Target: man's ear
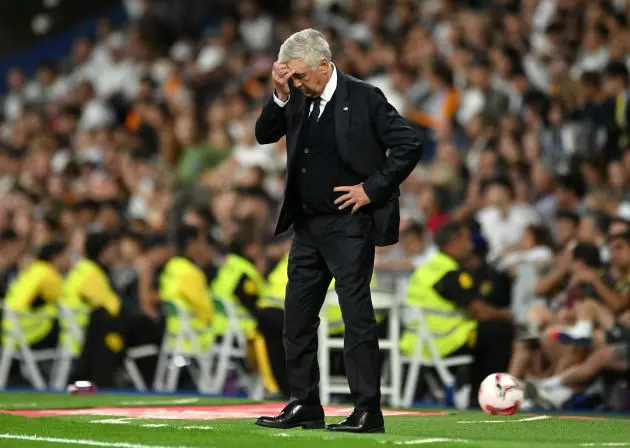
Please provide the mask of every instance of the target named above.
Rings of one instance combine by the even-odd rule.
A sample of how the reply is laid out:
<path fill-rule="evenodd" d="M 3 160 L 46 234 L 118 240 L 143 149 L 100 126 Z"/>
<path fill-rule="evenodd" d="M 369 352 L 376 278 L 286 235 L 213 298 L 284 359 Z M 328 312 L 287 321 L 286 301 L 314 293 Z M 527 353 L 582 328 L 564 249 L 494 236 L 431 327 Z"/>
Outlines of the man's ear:
<path fill-rule="evenodd" d="M 319 69 L 322 73 L 326 73 L 326 71 L 330 69 L 329 63 L 325 58 L 321 58 L 320 61 L 320 63 L 318 67 Z"/>

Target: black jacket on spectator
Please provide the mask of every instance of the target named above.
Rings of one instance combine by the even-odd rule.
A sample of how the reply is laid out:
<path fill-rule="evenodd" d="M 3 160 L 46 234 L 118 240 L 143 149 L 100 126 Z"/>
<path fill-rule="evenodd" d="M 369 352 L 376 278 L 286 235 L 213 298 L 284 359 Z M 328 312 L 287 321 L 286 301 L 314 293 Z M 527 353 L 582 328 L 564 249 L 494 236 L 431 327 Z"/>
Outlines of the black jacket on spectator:
<path fill-rule="evenodd" d="M 399 185 L 412 171 L 421 157 L 421 145 L 415 131 L 387 101 L 382 92 L 374 86 L 344 74 L 337 68 L 338 81 L 334 100 L 331 105 L 335 107 L 335 135 L 340 157 L 345 166 L 363 182 L 366 193 L 372 202 L 371 210 L 376 246 L 394 245 L 399 239 Z M 285 108 L 277 107 L 271 95 L 256 123 L 256 139 L 260 144 L 274 143 L 286 134 L 287 140 L 287 174 L 285 184 L 285 197 L 275 234 L 285 232 L 294 222 L 300 211 L 295 208 L 300 199 L 292 197 L 300 191 L 291 184 L 296 170 L 301 170 L 297 163 L 298 141 L 305 111 L 306 96 L 291 85 L 290 101 Z"/>

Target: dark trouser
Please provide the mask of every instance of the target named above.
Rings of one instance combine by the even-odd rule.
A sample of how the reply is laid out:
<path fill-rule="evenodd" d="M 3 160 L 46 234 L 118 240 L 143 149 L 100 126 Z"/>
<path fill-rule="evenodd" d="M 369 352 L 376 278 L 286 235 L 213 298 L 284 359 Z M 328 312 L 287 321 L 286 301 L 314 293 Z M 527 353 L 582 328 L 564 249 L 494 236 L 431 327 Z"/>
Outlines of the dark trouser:
<path fill-rule="evenodd" d="M 290 396 L 290 390 L 286 366 L 285 348 L 283 341 L 283 333 L 284 311 L 278 308 L 263 308 L 258 311 L 258 329 L 265 339 L 270 364 L 276 381 L 283 395 Z"/>
<path fill-rule="evenodd" d="M 501 320 L 498 319 L 479 322 L 477 330 L 477 337 L 476 344 L 472 350 L 474 358 L 471 373 L 471 390 L 470 407 L 478 407 L 478 391 L 482 381 L 489 375 L 494 373 L 507 371 L 512 354 L 512 347 L 515 332 L 513 324 L 507 320 Z"/>
<path fill-rule="evenodd" d="M 72 376 L 73 381 L 82 380 L 87 380 L 92 382 L 100 388 L 111 388 L 115 386 L 115 373 L 124 361 L 126 348 L 150 343 L 160 344 L 163 333 L 164 322 L 155 322 L 143 314 L 122 307 L 119 317 L 111 316 L 104 308 L 99 308 L 91 313 L 89 326 L 86 333 L 84 347 L 75 371 Z M 146 381 L 151 382 L 157 359 L 146 358 L 137 362 L 140 371 Z"/>
<path fill-rule="evenodd" d="M 319 314 L 333 275 L 345 326 L 344 341 L 344 363 L 348 381 L 356 409 L 377 412 L 380 408 L 380 372 L 378 366 L 379 351 L 376 322 L 372 305 L 369 285 L 372 274 L 375 248 L 373 241 L 371 216 L 363 211 L 353 215 L 347 214 L 314 216 L 296 223 L 292 246 L 290 251 L 288 273 L 289 281 L 286 295 L 284 332 L 288 373 L 292 398 L 307 403 L 319 403 L 319 368 L 317 360 L 317 331 L 319 323 Z"/>

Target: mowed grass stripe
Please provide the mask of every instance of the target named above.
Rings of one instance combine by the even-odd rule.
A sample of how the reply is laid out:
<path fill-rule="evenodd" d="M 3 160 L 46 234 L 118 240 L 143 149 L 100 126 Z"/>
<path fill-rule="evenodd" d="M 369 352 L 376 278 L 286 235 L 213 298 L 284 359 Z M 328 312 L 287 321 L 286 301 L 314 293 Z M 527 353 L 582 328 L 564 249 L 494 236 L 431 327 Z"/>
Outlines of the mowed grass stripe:
<path fill-rule="evenodd" d="M 76 417 L 49 417 L 33 419 L 18 416 L 0 415 L 0 423 L 4 433 L 30 435 L 41 437 L 94 440 L 107 443 L 123 443 L 139 445 L 160 446 L 166 443 L 170 446 L 202 447 L 227 447 L 254 446 L 258 448 L 305 447 L 320 448 L 324 443 L 327 448 L 362 448 L 424 445 L 434 447 L 527 448 L 534 446 L 553 448 L 575 448 L 584 443 L 621 443 L 630 441 L 630 422 L 622 419 L 613 419 L 606 421 L 569 420 L 556 418 L 541 420 L 518 422 L 523 416 L 509 418 L 497 417 L 502 420 L 515 420 L 512 424 L 502 425 L 490 424 L 464 425 L 456 423 L 463 420 L 488 420 L 488 415 L 472 412 L 458 412 L 446 417 L 386 417 L 387 433 L 383 435 L 369 435 L 335 434 L 320 430 L 308 431 L 299 429 L 279 431 L 256 427 L 251 420 L 215 420 L 211 421 L 161 420 L 130 420 L 129 424 L 119 425 L 93 424 L 94 416 Z M 42 446 L 41 442 L 32 441 L 0 440 L 0 446 Z M 212 430 L 194 430 L 194 425 L 211 425 Z M 165 424 L 169 426 L 143 427 L 148 424 Z M 328 422 L 339 422 L 338 418 L 327 418 Z M 191 428 L 183 430 L 184 425 Z"/>

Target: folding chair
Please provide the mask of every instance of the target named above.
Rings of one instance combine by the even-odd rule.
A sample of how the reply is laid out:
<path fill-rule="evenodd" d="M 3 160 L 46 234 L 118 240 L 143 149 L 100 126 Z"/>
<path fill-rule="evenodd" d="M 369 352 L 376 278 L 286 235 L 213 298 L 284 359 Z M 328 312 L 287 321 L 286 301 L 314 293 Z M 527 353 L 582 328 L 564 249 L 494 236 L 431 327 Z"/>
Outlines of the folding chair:
<path fill-rule="evenodd" d="M 85 326 L 88 322 L 91 310 L 88 306 L 77 309 L 59 305 L 61 329 L 56 361 L 51 379 L 51 387 L 55 390 L 62 391 L 67 386 L 73 361 L 80 356 L 84 344 L 85 334 Z M 146 391 L 147 387 L 137 366 L 135 361 L 144 357 L 155 356 L 159 353 L 159 347 L 148 344 L 128 349 L 124 363 L 125 369 L 135 388 L 139 391 Z"/>
<path fill-rule="evenodd" d="M 247 341 L 245 335 L 241 329 L 235 305 L 230 301 L 217 298 L 215 299 L 222 307 L 228 319 L 228 325 L 227 330 L 221 341 L 213 346 L 212 355 L 216 362 L 216 366 L 210 392 L 217 394 L 222 393 L 225 387 L 227 378 L 230 370 L 235 370 L 237 377 L 243 383 L 248 391 L 249 398 L 255 400 L 261 400 L 264 396 L 264 386 L 261 375 L 257 374 L 252 376 L 246 371 L 242 365 L 247 363 Z"/>
<path fill-rule="evenodd" d="M 194 315 L 190 312 L 177 300 L 164 300 L 167 316 L 177 316 L 182 327 L 174 329 L 167 324 L 159 354 L 153 388 L 157 391 L 172 392 L 176 390 L 181 368 L 186 366 L 199 392 L 203 393 L 211 391 L 210 380 L 211 364 L 212 360 L 210 348 L 201 349 L 196 332 L 193 328 L 192 322 Z M 192 361 L 196 361 L 198 365 L 198 370 L 192 365 Z"/>
<path fill-rule="evenodd" d="M 417 343 L 414 352 L 411 357 L 402 357 L 402 364 L 409 364 L 409 368 L 403 394 L 402 405 L 406 407 L 412 406 L 415 392 L 418 384 L 421 366 L 435 368 L 441 381 L 449 394 L 453 394 L 455 389 L 455 380 L 448 367 L 457 367 L 471 364 L 474 358 L 470 355 L 463 355 L 442 357 L 439 353 L 432 335 L 426 323 L 422 308 L 416 307 L 407 307 L 404 314 L 408 317 L 407 321 L 417 325 L 416 331 Z M 431 381 L 428 376 L 427 381 L 432 392 L 439 397 L 443 397 L 444 393 L 437 382 Z"/>
<path fill-rule="evenodd" d="M 5 304 L 3 307 L 3 318 L 8 320 L 9 324 L 3 333 L 2 353 L 0 359 L 0 390 L 4 390 L 6 387 L 10 370 L 13 360 L 23 361 L 26 372 L 26 378 L 32 384 L 34 388 L 41 391 L 46 389 L 46 384 L 38 366 L 39 362 L 55 360 L 57 353 L 56 349 L 47 349 L 33 350 L 27 342 L 22 328 L 20 324 L 20 318 L 24 313 L 20 313 L 10 309 Z M 47 315 L 42 314 L 41 317 L 50 317 L 57 318 L 55 314 Z"/>
<path fill-rule="evenodd" d="M 139 369 L 137 366 L 136 361 L 143 358 L 154 356 L 158 356 L 160 353 L 160 347 L 153 344 L 147 344 L 128 348 L 124 362 L 124 367 L 135 389 L 141 392 L 146 392 L 148 389 Z"/>
<path fill-rule="evenodd" d="M 389 374 L 382 376 L 381 394 L 389 397 L 389 404 L 394 407 L 399 406 L 399 398 L 401 386 L 401 366 L 399 345 L 399 327 L 398 306 L 396 295 L 372 290 L 372 301 L 375 311 L 385 311 L 389 313 L 389 321 L 387 338 L 379 340 L 379 350 L 389 352 L 386 368 Z M 330 374 L 330 350 L 335 349 L 343 349 L 344 343 L 343 335 L 338 336 L 329 334 L 329 325 L 326 312 L 326 307 L 338 305 L 338 298 L 335 290 L 329 290 L 320 316 L 320 324 L 318 334 L 318 361 L 320 369 L 320 399 L 323 404 L 329 404 L 333 393 L 350 394 L 350 392 L 346 377 L 335 377 Z"/>
<path fill-rule="evenodd" d="M 67 386 L 71 370 L 73 360 L 79 357 L 84 343 L 85 332 L 81 321 L 89 321 L 90 308 L 86 307 L 79 309 L 70 308 L 60 304 L 58 307 L 60 320 L 60 336 L 57 351 L 57 357 L 51 380 L 51 386 L 53 390 L 62 391 Z"/>

